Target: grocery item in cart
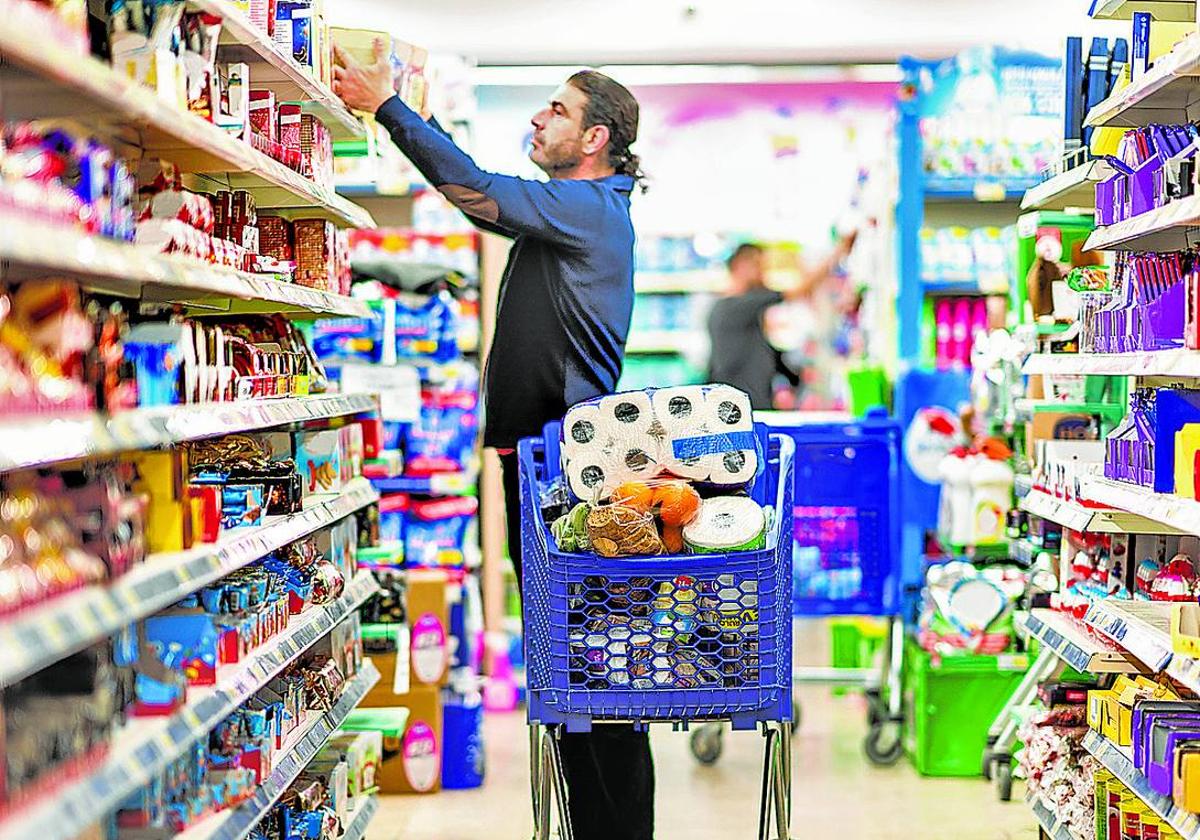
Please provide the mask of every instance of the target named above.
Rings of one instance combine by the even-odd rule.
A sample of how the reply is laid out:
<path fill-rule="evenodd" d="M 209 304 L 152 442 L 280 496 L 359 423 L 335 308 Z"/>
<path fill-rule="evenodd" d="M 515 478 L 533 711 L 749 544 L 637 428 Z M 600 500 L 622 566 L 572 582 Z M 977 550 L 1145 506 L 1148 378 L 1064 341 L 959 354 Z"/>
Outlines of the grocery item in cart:
<path fill-rule="evenodd" d="M 765 547 L 767 521 L 763 508 L 752 499 L 742 496 L 722 496 L 704 500 L 694 521 L 683 528 L 682 535 L 685 543 L 694 553 L 703 554 L 755 550 Z"/>
<path fill-rule="evenodd" d="M 581 403 L 569 409 L 563 424 L 563 468 L 574 496 L 589 501 L 608 497 L 625 481 L 644 481 L 666 474 L 701 483 L 722 486 L 741 486 L 755 477 L 760 464 L 749 399 L 742 391 L 721 384 L 624 392 Z"/>

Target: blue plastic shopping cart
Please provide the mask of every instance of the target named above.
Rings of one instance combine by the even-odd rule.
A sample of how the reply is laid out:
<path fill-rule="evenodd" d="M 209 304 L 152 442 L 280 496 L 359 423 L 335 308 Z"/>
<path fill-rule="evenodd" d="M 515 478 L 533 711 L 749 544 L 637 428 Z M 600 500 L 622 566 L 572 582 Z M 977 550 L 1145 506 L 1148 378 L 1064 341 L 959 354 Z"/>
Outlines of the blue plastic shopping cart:
<path fill-rule="evenodd" d="M 787 840 L 790 803 L 792 536 L 793 441 L 756 423 L 756 434 L 767 464 L 749 488 L 750 496 L 773 512 L 765 549 L 716 555 L 610 558 L 559 551 L 540 507 L 543 491 L 560 476 L 560 424 L 547 424 L 543 437 L 520 441 L 524 618 L 531 748 L 531 781 L 536 840 L 549 840 L 552 805 L 557 805 L 562 840 L 572 838 L 558 744 L 560 731 L 589 731 L 594 724 L 625 722 L 639 726 L 667 722 L 683 729 L 695 721 L 730 721 L 736 729 L 761 728 L 765 737 L 763 785 L 759 816 L 759 839 L 768 840 L 769 823 L 774 822 L 777 840 Z"/>
<path fill-rule="evenodd" d="M 841 415 L 789 412 L 756 412 L 755 416 L 774 433 L 788 436 L 795 444 L 793 503 L 793 612 L 797 617 L 872 616 L 888 618 L 888 639 L 879 668 L 796 667 L 793 672 L 793 683 L 862 687 L 868 699 L 869 732 L 864 740 L 864 752 L 875 765 L 892 765 L 903 755 L 901 669 L 903 658 L 903 627 L 899 617 L 901 564 L 900 537 L 900 426 L 883 412 L 872 412 L 860 421 Z M 707 725 L 694 729 L 690 747 L 698 762 L 714 764 L 722 753 L 722 726 Z M 801 711 L 798 701 L 793 708 L 793 726 L 799 726 Z"/>

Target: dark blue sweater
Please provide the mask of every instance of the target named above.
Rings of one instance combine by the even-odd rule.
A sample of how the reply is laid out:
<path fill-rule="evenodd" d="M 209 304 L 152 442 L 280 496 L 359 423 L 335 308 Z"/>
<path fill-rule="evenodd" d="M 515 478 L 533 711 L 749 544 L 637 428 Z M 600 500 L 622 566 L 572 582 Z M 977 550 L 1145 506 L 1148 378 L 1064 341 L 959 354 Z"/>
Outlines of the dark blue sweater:
<path fill-rule="evenodd" d="M 570 404 L 613 391 L 620 376 L 633 303 L 633 267 L 634 233 L 630 217 L 631 176 L 617 175 L 595 180 L 552 180 L 544 182 L 484 172 L 435 125 L 428 124 L 395 96 L 380 107 L 375 117 L 424 177 L 482 229 L 515 239 L 500 287 L 496 330 L 484 377 L 485 445 L 511 449 L 521 437 L 539 434 L 545 422 L 561 418 Z"/>

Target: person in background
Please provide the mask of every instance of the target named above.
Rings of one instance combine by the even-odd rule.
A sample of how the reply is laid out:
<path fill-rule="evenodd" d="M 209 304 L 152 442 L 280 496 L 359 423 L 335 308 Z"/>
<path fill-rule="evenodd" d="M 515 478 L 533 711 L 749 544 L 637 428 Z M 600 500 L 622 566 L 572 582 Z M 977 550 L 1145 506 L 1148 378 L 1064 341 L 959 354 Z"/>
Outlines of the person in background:
<path fill-rule="evenodd" d="M 763 319 L 767 309 L 786 300 L 797 300 L 808 296 L 832 275 L 853 246 L 854 236 L 850 234 L 840 240 L 834 252 L 820 264 L 803 269 L 798 283 L 782 292 L 772 290 L 766 287 L 766 254 L 763 245 L 751 242 L 741 243 L 728 259 L 729 284 L 727 293 L 715 302 L 708 316 L 707 326 L 710 342 L 708 377 L 710 382 L 732 385 L 747 393 L 755 410 L 773 409 L 773 386 L 776 375 L 784 375 L 795 385 L 798 381 L 796 374 L 785 367 L 780 353 L 768 342 L 764 332 Z"/>
<path fill-rule="evenodd" d="M 412 111 L 393 91 L 392 72 L 381 41 L 376 43 L 375 64 L 364 67 L 339 49 L 334 88 L 350 108 L 373 114 L 424 177 L 480 228 L 514 240 L 500 288 L 495 335 L 483 379 L 485 414 L 484 444 L 500 452 L 505 492 L 509 550 L 519 579 L 521 575 L 520 495 L 516 445 L 520 438 L 541 435 L 545 422 L 562 419 L 569 405 L 614 391 L 622 368 L 633 303 L 634 232 L 630 217 L 630 194 L 642 177 L 638 156 L 630 149 L 638 134 L 639 106 L 632 94 L 619 83 L 595 71 L 578 71 L 553 93 L 546 107 L 534 115 L 531 159 L 550 179 L 530 180 L 483 171 L 433 122 Z M 647 734 L 630 726 L 601 725 L 589 733 L 563 733 L 560 742 L 569 795 L 569 812 L 576 840 L 651 840 L 654 828 L 654 768 Z"/>

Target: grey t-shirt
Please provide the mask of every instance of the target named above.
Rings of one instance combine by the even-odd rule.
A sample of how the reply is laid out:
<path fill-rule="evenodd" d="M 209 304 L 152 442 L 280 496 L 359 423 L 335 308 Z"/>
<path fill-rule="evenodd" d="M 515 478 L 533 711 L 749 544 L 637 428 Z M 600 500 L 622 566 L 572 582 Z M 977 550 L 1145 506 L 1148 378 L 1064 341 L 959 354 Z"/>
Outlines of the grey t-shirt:
<path fill-rule="evenodd" d="M 710 381 L 732 385 L 744 391 L 750 396 L 754 409 L 767 410 L 772 408 L 772 381 L 778 366 L 778 353 L 766 340 L 763 330 L 764 310 L 783 301 L 781 293 L 764 288 L 760 288 L 738 295 L 720 298 L 713 305 L 708 320 L 711 349 L 708 374 Z"/>

